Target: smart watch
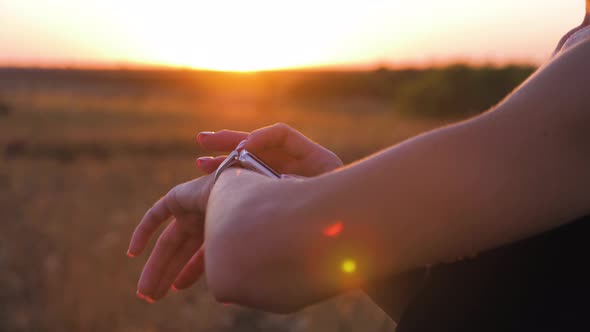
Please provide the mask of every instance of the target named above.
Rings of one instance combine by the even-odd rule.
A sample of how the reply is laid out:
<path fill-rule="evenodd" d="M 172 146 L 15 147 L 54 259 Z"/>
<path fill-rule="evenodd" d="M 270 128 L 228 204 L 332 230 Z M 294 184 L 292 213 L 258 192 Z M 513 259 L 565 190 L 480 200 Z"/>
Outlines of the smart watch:
<path fill-rule="evenodd" d="M 232 166 L 238 166 L 272 178 L 281 179 L 281 174 L 269 166 L 253 154 L 243 148 L 245 141 L 242 141 L 228 156 L 219 166 L 215 172 L 214 181 L 215 183 L 223 171 Z"/>

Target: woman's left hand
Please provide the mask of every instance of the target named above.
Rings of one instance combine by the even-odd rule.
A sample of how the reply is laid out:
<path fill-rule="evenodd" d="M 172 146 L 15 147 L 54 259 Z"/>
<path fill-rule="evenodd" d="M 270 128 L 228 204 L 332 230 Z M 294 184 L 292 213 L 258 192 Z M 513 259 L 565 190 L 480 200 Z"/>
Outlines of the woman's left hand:
<path fill-rule="evenodd" d="M 175 187 L 149 209 L 136 228 L 131 238 L 128 251 L 128 257 L 134 257 L 142 253 L 146 246 L 148 241 L 157 229 L 171 217 L 174 218 L 160 235 L 156 244 L 142 271 L 137 288 L 137 296 L 151 303 L 164 297 L 170 288 L 182 289 L 191 286 L 203 274 L 203 257 L 204 219 L 206 206 L 213 183 L 213 178 L 210 174 L 179 185 Z"/>

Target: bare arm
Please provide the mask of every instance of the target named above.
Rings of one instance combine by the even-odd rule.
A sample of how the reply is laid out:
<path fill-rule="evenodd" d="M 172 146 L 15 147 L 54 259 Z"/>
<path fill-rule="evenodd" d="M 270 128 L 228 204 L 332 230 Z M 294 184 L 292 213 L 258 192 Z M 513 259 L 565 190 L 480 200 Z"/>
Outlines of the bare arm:
<path fill-rule="evenodd" d="M 206 219 L 206 273 L 213 292 L 219 299 L 275 311 L 291 311 L 365 282 L 418 267 L 448 261 L 522 239 L 556 227 L 574 218 L 590 212 L 590 198 L 584 191 L 590 184 L 590 153 L 587 143 L 590 139 L 590 99 L 587 94 L 590 83 L 590 43 L 585 42 L 562 54 L 536 74 L 494 111 L 465 122 L 417 137 L 344 169 L 304 181 L 272 181 L 246 171 L 231 171 L 223 174 L 210 196 Z M 342 222 L 342 232 L 333 237 L 325 237 L 325 228 Z"/>

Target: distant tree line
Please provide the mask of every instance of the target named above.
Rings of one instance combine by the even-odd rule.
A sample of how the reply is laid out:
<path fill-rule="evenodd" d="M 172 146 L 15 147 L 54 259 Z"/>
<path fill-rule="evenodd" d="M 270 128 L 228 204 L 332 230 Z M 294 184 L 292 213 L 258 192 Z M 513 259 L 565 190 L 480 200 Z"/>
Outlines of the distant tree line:
<path fill-rule="evenodd" d="M 302 77 L 287 90 L 289 97 L 296 100 L 313 101 L 332 99 L 342 99 L 354 97 L 386 100 L 391 103 L 393 109 L 406 114 L 426 116 L 456 116 L 479 113 L 488 109 L 497 103 L 532 74 L 535 68 L 531 66 L 479 67 L 472 67 L 465 65 L 454 65 L 442 68 L 415 70 L 393 70 L 381 69 L 370 72 L 352 72 L 310 73 Z"/>

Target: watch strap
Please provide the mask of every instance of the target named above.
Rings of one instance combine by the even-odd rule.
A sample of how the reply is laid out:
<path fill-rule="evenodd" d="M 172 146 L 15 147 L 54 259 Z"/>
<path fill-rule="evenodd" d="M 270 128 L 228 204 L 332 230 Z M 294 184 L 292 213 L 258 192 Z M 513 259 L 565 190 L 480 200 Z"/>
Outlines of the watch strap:
<path fill-rule="evenodd" d="M 239 153 L 237 150 L 233 150 L 228 156 L 219 166 L 215 172 L 214 179 L 214 183 L 215 183 L 223 171 L 228 168 L 233 166 L 239 162 Z"/>

